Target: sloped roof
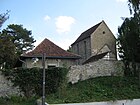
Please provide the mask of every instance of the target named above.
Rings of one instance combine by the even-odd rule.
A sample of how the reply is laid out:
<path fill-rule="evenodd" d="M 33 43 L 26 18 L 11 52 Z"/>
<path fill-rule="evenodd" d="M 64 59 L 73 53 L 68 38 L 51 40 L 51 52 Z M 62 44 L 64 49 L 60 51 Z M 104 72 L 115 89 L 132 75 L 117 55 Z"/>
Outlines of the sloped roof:
<path fill-rule="evenodd" d="M 42 57 L 42 56 L 45 52 L 46 57 L 49 58 L 63 58 L 76 59 L 80 58 L 80 56 L 66 51 L 61 48 L 60 47 L 56 45 L 52 42 L 46 38 L 35 48 L 35 49 L 30 52 L 23 54 L 22 57 Z"/>
<path fill-rule="evenodd" d="M 98 27 L 102 22 L 101 22 L 97 24 L 87 30 L 82 33 L 72 45 L 81 41 L 82 40 L 87 38 L 90 37 L 90 36 Z"/>
<path fill-rule="evenodd" d="M 82 63 L 85 64 L 91 62 L 93 62 L 103 58 L 108 52 L 106 52 L 92 56 L 84 62 Z"/>

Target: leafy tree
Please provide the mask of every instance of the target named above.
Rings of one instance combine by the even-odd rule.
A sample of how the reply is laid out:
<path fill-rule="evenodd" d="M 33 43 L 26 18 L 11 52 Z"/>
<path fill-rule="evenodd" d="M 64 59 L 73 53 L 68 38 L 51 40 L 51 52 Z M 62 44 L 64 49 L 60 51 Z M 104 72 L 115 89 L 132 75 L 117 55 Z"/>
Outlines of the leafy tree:
<path fill-rule="evenodd" d="M 35 41 L 33 37 L 33 36 L 30 35 L 32 34 L 30 30 L 29 32 L 25 27 L 24 29 L 22 25 L 10 24 L 12 25 L 8 25 L 8 27 L 2 31 L 2 35 L 6 35 L 5 34 L 10 37 L 11 41 L 12 41 L 16 48 L 16 53 L 17 55 L 21 55 L 24 51 L 28 51 L 32 49 L 34 46 L 33 44 Z"/>
<path fill-rule="evenodd" d="M 15 47 L 13 43 L 11 42 L 9 37 L 5 35 L 4 37 L 0 35 L 0 66 L 3 67 L 8 68 L 12 67 L 13 63 L 14 65 L 14 61 L 16 58 L 15 51 Z"/>
<path fill-rule="evenodd" d="M 140 16 L 139 16 L 135 14 L 135 16 L 130 18 L 126 18 L 121 26 L 121 27 L 118 28 L 118 38 L 119 52 L 120 56 L 122 59 L 125 65 L 125 75 L 130 75 L 137 76 L 138 72 L 137 70 L 136 72 L 136 62 L 140 62 L 140 54 L 139 56 L 140 50 L 140 26 L 139 28 L 140 24 Z M 133 70 L 131 69 L 130 68 L 130 63 L 131 61 Z"/>
<path fill-rule="evenodd" d="M 130 14 L 135 13 L 132 15 L 134 15 L 133 17 L 124 19 L 124 21 L 122 25 L 118 29 L 118 41 L 119 51 L 120 59 L 121 57 L 123 61 L 125 66 L 125 75 L 131 75 L 136 76 L 137 73 L 138 75 L 138 71 L 136 71 L 136 62 L 140 62 L 139 60 L 140 58 L 139 54 L 140 52 L 139 48 L 140 46 L 140 0 L 128 0 L 129 10 L 130 8 Z M 132 63 L 132 67 L 133 69 L 134 70 L 130 69 L 130 63 Z"/>
<path fill-rule="evenodd" d="M 129 10 L 130 8 L 130 12 L 132 15 L 132 11 L 133 9 L 134 13 L 136 13 L 140 12 L 140 0 L 128 0 Z"/>
<path fill-rule="evenodd" d="M 0 14 L 0 29 L 2 25 L 9 17 L 9 13 L 8 15 L 9 11 L 5 12 L 7 13 Z"/>
<path fill-rule="evenodd" d="M 9 26 L 0 33 L 0 64 L 1 66 L 6 63 L 6 68 L 12 68 L 18 58 L 24 51 L 28 51 L 32 49 L 34 47 L 33 44 L 35 41 L 33 37 L 32 35 L 31 37 L 31 31 L 29 31 L 21 25 L 17 25 L 11 24 L 13 25 L 7 25 Z"/>

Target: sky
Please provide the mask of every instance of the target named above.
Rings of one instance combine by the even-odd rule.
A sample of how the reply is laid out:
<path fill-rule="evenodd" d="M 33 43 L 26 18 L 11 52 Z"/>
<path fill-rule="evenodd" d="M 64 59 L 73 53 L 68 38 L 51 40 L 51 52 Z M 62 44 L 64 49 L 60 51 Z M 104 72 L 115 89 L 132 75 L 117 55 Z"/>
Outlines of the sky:
<path fill-rule="evenodd" d="M 66 50 L 67 50 L 72 43 L 77 39 L 80 34 L 103 20 L 104 20 L 110 29 L 113 33 L 116 38 L 117 36 L 117 32 L 119 25 L 120 27 L 123 21 L 121 17 L 130 17 L 130 14 L 129 9 L 127 4 L 127 0 L 0 0 L 0 13 L 4 13 L 8 10 L 10 10 L 10 18 L 3 24 L 2 29 L 4 29 L 10 24 L 14 24 L 23 25 L 23 27 L 27 29 L 32 31 L 32 35 L 36 41 L 35 46 L 36 46 L 42 41 L 46 38 L 48 39 L 60 47 Z"/>

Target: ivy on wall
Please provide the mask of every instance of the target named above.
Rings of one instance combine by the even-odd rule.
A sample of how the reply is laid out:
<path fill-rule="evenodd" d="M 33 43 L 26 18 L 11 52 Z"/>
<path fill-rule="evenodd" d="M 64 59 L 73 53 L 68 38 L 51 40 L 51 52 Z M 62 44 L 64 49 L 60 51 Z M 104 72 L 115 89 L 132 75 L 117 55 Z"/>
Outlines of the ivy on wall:
<path fill-rule="evenodd" d="M 42 84 L 43 76 L 42 72 L 43 74 L 43 69 L 37 68 L 18 68 L 16 69 L 5 69 L 1 70 L 3 75 L 9 80 L 11 80 L 13 82 L 13 86 L 18 86 L 21 92 L 23 92 L 26 97 L 37 96 L 41 96 L 42 94 Z M 59 88 L 61 84 L 64 80 L 65 78 L 66 80 L 66 76 L 68 69 L 64 68 L 57 67 L 53 68 L 46 69 L 46 86 L 45 84 L 46 94 L 48 94 L 55 93 Z"/>

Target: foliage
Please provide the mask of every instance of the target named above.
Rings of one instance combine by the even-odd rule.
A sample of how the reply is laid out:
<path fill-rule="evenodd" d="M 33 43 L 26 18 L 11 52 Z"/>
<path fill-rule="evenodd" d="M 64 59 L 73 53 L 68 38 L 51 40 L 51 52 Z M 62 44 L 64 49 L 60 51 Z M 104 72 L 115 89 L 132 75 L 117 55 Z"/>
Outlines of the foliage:
<path fill-rule="evenodd" d="M 133 75 L 135 76 L 139 73 L 137 72 L 136 71 L 136 62 L 140 62 L 140 57 L 139 52 L 140 54 L 140 48 L 139 50 L 140 46 L 140 15 L 136 14 L 135 13 L 134 17 L 128 18 L 126 18 L 121 26 L 121 27 L 118 28 L 118 42 L 119 50 L 118 48 L 120 57 L 120 59 L 121 57 L 125 65 L 125 74 L 128 75 Z M 130 68 L 130 63 L 132 63 L 132 68 L 135 70 L 131 71 Z"/>
<path fill-rule="evenodd" d="M 8 97 L 0 97 L 0 105 L 36 105 L 36 98 L 34 97 L 29 98 L 17 96 L 12 96 Z"/>
<path fill-rule="evenodd" d="M 55 93 L 51 94 L 47 94 L 46 101 L 46 102 L 51 104 L 58 103 L 58 104 L 63 103 L 78 103 L 87 102 L 104 101 L 108 101 L 113 100 L 113 101 L 117 100 L 130 99 L 135 99 L 140 98 L 140 92 L 138 86 L 138 78 L 132 77 L 120 77 L 109 76 L 105 77 L 100 77 L 89 79 L 90 80 L 81 81 L 75 84 L 67 84 L 67 86 L 65 90 L 65 94 L 62 93 L 58 91 Z M 6 98 L 1 97 L 0 100 L 0 105 L 35 105 L 35 101 L 37 97 L 29 97 L 31 98 L 13 96 L 11 97 L 4 97 Z"/>
<path fill-rule="evenodd" d="M 16 59 L 15 48 L 14 44 L 10 41 L 10 38 L 6 36 L 5 37 L 1 37 L 0 35 L 0 65 L 7 68 L 12 67 L 13 64 L 14 66 L 14 60 Z"/>
<path fill-rule="evenodd" d="M 35 41 L 33 37 L 31 35 L 31 31 L 29 31 L 21 25 L 17 25 L 11 24 L 13 25 L 10 25 L 0 33 L 0 49 L 1 47 L 0 52 L 0 65 L 1 65 L 5 64 L 6 66 L 4 67 L 8 68 L 12 68 L 14 65 L 19 56 L 25 51 L 29 51 L 30 50 L 34 47 L 33 44 Z"/>
<path fill-rule="evenodd" d="M 128 4 L 130 11 L 131 15 L 132 13 L 132 9 L 134 12 L 135 13 L 140 13 L 140 0 L 128 0 Z"/>
<path fill-rule="evenodd" d="M 53 94 L 48 95 L 46 98 L 46 102 L 52 104 L 54 104 L 59 103 L 57 104 L 64 103 L 78 103 L 87 102 L 104 101 L 116 100 L 131 99 L 140 98 L 140 92 L 138 86 L 138 78 L 132 77 L 117 77 L 110 76 L 106 77 L 99 77 L 83 81 L 81 81 L 75 84 L 67 84 L 66 91 L 65 90 L 65 95 L 58 92 Z"/>
<path fill-rule="evenodd" d="M 2 70 L 2 73 L 8 78 L 6 79 L 10 79 L 14 84 L 14 86 L 19 86 L 19 89 L 23 92 L 26 97 L 30 97 L 35 95 L 37 96 L 41 96 L 42 94 L 42 69 L 36 68 L 26 69 L 28 68 L 19 68 L 15 69 L 8 69 Z M 64 78 L 65 78 L 67 69 L 63 68 L 49 68 L 51 69 L 46 69 L 46 94 L 55 93 L 58 89 Z"/>
<path fill-rule="evenodd" d="M 32 49 L 34 47 L 33 44 L 35 41 L 33 37 L 33 36 L 30 35 L 32 34 L 30 30 L 29 32 L 25 27 L 24 29 L 22 25 L 11 24 L 10 26 L 9 24 L 7 28 L 3 30 L 1 34 L 3 35 L 0 35 L 4 37 L 5 35 L 5 34 L 10 37 L 11 41 L 12 41 L 16 48 L 16 53 L 19 55 L 23 53 L 24 51 L 28 51 Z"/>
<path fill-rule="evenodd" d="M 9 18 L 9 13 L 8 15 L 9 11 L 5 12 L 7 13 L 0 14 L 0 28 L 1 28 L 3 23 Z"/>

